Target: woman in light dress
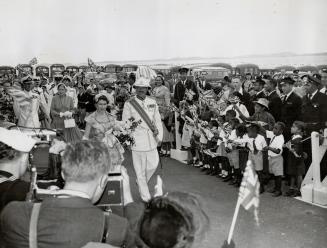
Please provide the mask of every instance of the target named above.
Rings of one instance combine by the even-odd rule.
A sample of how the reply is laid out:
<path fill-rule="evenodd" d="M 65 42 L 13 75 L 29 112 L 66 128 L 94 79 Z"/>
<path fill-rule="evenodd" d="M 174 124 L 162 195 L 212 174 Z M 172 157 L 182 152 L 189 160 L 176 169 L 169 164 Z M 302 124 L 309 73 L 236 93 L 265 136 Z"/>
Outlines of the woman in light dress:
<path fill-rule="evenodd" d="M 164 81 L 164 80 L 161 76 L 157 76 L 155 80 L 155 85 L 153 91 L 152 89 L 152 94 L 155 98 L 157 103 L 159 107 L 159 110 L 163 124 L 163 137 L 161 149 L 161 154 L 164 156 L 169 156 L 170 154 L 171 144 L 174 140 L 174 137 L 172 132 L 171 131 L 173 116 L 174 118 L 173 113 L 169 110 L 168 106 L 170 105 L 170 93 L 169 89 L 165 86 Z"/>
<path fill-rule="evenodd" d="M 116 130 L 123 131 L 122 123 L 116 120 L 116 117 L 112 115 L 106 111 L 109 101 L 106 96 L 102 95 L 98 95 L 95 97 L 96 107 L 96 111 L 91 114 L 85 118 L 86 124 L 85 132 L 83 138 L 84 139 L 91 139 L 104 142 L 107 146 L 109 151 L 113 170 L 112 169 L 111 173 L 120 173 L 120 167 L 124 159 L 124 149 L 116 137 L 114 136 L 113 131 Z"/>

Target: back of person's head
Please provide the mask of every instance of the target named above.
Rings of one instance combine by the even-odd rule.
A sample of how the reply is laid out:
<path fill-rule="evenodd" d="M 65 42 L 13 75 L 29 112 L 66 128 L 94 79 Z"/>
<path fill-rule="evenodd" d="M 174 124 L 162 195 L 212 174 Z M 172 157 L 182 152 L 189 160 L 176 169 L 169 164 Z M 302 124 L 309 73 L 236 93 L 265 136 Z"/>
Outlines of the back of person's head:
<path fill-rule="evenodd" d="M 226 117 L 227 115 L 231 117 L 231 118 L 236 117 L 236 111 L 231 109 L 231 110 L 226 111 Z"/>
<path fill-rule="evenodd" d="M 8 160 L 12 160 L 16 158 L 16 157 L 20 155 L 20 152 L 16 150 L 11 147 L 0 141 L 0 163 Z"/>
<path fill-rule="evenodd" d="M 66 148 L 62 157 L 62 170 L 64 177 L 67 182 L 71 181 L 76 182 L 86 182 L 94 180 L 108 173 L 111 166 L 111 162 L 108 150 L 104 143 L 95 141 L 80 141 L 73 144 L 68 144 Z"/>
<path fill-rule="evenodd" d="M 237 136 L 242 137 L 247 133 L 247 129 L 246 125 L 242 124 L 238 124 L 236 127 L 236 130 Z"/>
<path fill-rule="evenodd" d="M 172 192 L 167 195 L 154 198 L 149 202 L 140 223 L 140 237 L 146 245 L 147 245 L 151 248 L 169 248 L 178 247 L 183 248 L 190 247 L 195 240 L 201 239 L 207 230 L 209 225 L 209 220 L 200 203 L 196 196 L 188 193 L 176 192 Z"/>

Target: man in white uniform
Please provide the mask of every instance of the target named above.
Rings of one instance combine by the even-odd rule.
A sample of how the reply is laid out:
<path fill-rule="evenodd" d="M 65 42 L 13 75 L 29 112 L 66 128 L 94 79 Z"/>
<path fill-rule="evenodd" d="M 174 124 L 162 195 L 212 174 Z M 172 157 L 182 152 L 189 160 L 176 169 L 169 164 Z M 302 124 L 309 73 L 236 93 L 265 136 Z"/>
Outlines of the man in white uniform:
<path fill-rule="evenodd" d="M 31 91 L 33 83 L 32 78 L 33 77 L 27 76 L 21 79 L 22 91 L 14 88 L 9 89 L 9 94 L 12 95 L 17 104 L 19 110 L 17 118 L 18 118 L 18 125 L 20 126 L 32 128 L 39 128 L 40 124 L 38 115 L 39 107 L 44 113 L 46 118 L 49 122 L 50 118 L 47 112 L 46 106 L 44 104 L 41 100 L 39 95 Z"/>
<path fill-rule="evenodd" d="M 141 119 L 143 121 L 137 127 L 133 135 L 135 143 L 132 147 L 132 155 L 134 168 L 136 173 L 139 190 L 142 200 L 146 202 L 150 200 L 151 197 L 148 186 L 148 182 L 154 173 L 159 163 L 159 157 L 157 149 L 158 142 L 162 141 L 163 132 L 161 119 L 156 101 L 150 97 L 146 96 L 147 92 L 150 88 L 150 80 L 145 78 L 139 78 L 133 86 L 136 91 L 136 96 L 127 101 L 124 106 L 122 118 L 124 122 L 133 117 L 137 121 Z"/>

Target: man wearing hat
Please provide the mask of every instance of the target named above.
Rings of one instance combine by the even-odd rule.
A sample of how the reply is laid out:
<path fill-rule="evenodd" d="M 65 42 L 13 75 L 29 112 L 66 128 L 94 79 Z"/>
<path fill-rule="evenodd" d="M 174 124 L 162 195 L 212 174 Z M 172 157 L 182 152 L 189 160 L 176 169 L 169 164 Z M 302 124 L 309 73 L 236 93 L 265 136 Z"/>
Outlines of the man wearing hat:
<path fill-rule="evenodd" d="M 181 68 L 179 71 L 180 75 L 180 79 L 176 85 L 175 84 L 174 97 L 175 103 L 178 107 L 181 100 L 182 101 L 183 101 L 185 96 L 186 89 L 195 93 L 193 99 L 194 100 L 196 101 L 198 99 L 199 95 L 198 90 L 194 82 L 188 79 L 187 78 L 187 74 L 189 70 L 186 68 Z"/>
<path fill-rule="evenodd" d="M 0 212 L 6 204 L 12 201 L 24 201 L 29 190 L 29 183 L 28 183 L 19 179 L 25 174 L 28 164 L 29 153 L 35 144 L 36 142 L 35 140 L 27 136 L 27 135 L 16 130 L 8 130 L 4 128 L 0 127 Z"/>
<path fill-rule="evenodd" d="M 284 77 L 280 83 L 283 95 L 281 98 L 282 102 L 280 119 L 284 122 L 286 127 L 283 134 L 286 142 L 291 139 L 291 127 L 294 121 L 298 120 L 300 119 L 301 111 L 302 100 L 301 99 L 298 95 L 294 93 L 294 89 L 293 86 L 295 82 L 291 77 Z"/>
<path fill-rule="evenodd" d="M 274 117 L 275 121 L 280 121 L 281 109 L 282 102 L 280 96 L 276 93 L 277 82 L 276 80 L 271 78 L 271 76 L 267 75 L 266 74 L 263 78 L 263 81 L 265 81 L 265 86 L 264 84 L 265 91 L 267 94 L 265 98 L 269 101 L 268 108 L 269 106 L 269 111 L 272 115 Z"/>
<path fill-rule="evenodd" d="M 148 182 L 154 173 L 159 163 L 159 157 L 157 149 L 158 143 L 163 139 L 163 131 L 161 118 L 156 100 L 147 96 L 147 93 L 150 88 L 150 80 L 142 77 L 137 80 L 133 86 L 136 91 L 136 96 L 128 100 L 124 105 L 122 117 L 122 121 L 126 121 L 133 117 L 136 121 L 141 120 L 141 124 L 139 124 L 133 133 L 133 135 L 135 142 L 132 148 L 133 165 L 136 173 L 139 190 L 142 200 L 146 202 L 149 201 L 151 197 L 148 186 Z"/>
<path fill-rule="evenodd" d="M 18 125 L 20 126 L 32 128 L 39 128 L 40 126 L 39 118 L 38 113 L 40 107 L 41 111 L 45 114 L 45 118 L 50 122 L 50 118 L 48 114 L 47 107 L 43 101 L 42 103 L 40 96 L 37 94 L 32 92 L 33 84 L 33 80 L 31 76 L 26 76 L 21 79 L 21 84 L 22 90 L 19 90 L 12 88 L 9 89 L 9 94 L 12 95 L 16 102 L 19 109 L 18 112 Z"/>
<path fill-rule="evenodd" d="M 253 84 L 253 90 L 255 93 L 256 94 L 252 95 L 251 99 L 252 101 L 256 101 L 261 98 L 266 98 L 265 89 L 264 90 L 265 81 L 260 77 L 259 76 Z"/>
<path fill-rule="evenodd" d="M 304 76 L 307 78 L 305 85 L 305 89 L 307 94 L 303 97 L 303 104 L 301 110 L 301 118 L 307 125 L 307 129 L 310 133 L 313 131 L 318 131 L 326 127 L 327 117 L 327 96 L 319 91 L 321 87 L 321 77 L 318 73 L 313 75 L 308 75 Z"/>
<path fill-rule="evenodd" d="M 327 69 L 323 69 L 321 72 L 321 79 L 322 89 L 321 87 L 320 92 L 326 95 L 327 95 Z"/>

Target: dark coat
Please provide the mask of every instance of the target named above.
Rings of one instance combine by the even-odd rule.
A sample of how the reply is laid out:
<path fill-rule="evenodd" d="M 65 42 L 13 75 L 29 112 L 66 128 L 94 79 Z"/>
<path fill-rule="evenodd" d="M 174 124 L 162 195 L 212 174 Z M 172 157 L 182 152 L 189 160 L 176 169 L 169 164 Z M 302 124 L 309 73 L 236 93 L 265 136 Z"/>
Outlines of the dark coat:
<path fill-rule="evenodd" d="M 243 94 L 240 97 L 240 101 L 244 104 L 248 111 L 250 116 L 254 114 L 254 105 L 252 99 L 251 101 L 251 97 L 250 94 L 244 91 L 243 90 Z"/>
<path fill-rule="evenodd" d="M 175 89 L 174 96 L 174 100 L 177 106 L 179 106 L 179 102 L 183 100 L 184 100 L 185 90 L 187 89 L 192 90 L 195 94 L 193 100 L 197 101 L 199 96 L 198 90 L 194 82 L 190 80 L 187 79 L 185 85 L 185 87 L 181 80 L 176 84 Z"/>
<path fill-rule="evenodd" d="M 301 114 L 301 110 L 302 102 L 301 97 L 299 97 L 296 93 L 292 92 L 286 101 L 282 100 L 281 113 L 280 120 L 285 123 L 286 127 L 286 130 L 284 130 L 284 136 L 286 141 L 288 141 L 291 137 L 290 129 L 294 121 L 299 120 L 300 120 Z"/>
<path fill-rule="evenodd" d="M 104 231 L 105 218 L 103 213 L 98 207 L 94 206 L 89 199 L 79 197 L 61 198 L 54 198 L 50 197 L 43 200 L 40 210 L 38 221 L 37 233 L 38 243 L 39 247 L 56 248 L 70 248 L 81 247 L 85 245 L 89 242 L 100 242 L 102 238 Z M 11 202 L 3 210 L 1 218 L 0 232 L 1 244 L 5 244 L 5 247 L 29 247 L 29 226 L 33 203 L 27 202 Z M 127 219 L 121 217 L 114 214 L 110 214 L 108 224 L 108 235 L 107 243 L 116 246 L 121 246 L 125 243 L 127 247 L 134 247 L 134 235 L 128 223 Z"/>
<path fill-rule="evenodd" d="M 261 92 L 257 93 L 251 97 L 252 102 L 253 101 L 256 101 L 261 98 L 266 98 L 266 96 L 262 90 Z"/>
<path fill-rule="evenodd" d="M 324 94 L 318 91 L 311 100 L 307 95 L 303 97 L 301 112 L 301 120 L 306 123 L 307 123 L 307 127 L 309 132 L 315 131 L 319 131 L 321 129 L 325 127 L 325 122 L 327 122 L 327 95 Z"/>
<path fill-rule="evenodd" d="M 275 121 L 281 121 L 281 112 L 282 102 L 279 96 L 276 92 L 277 91 L 273 91 L 271 94 L 266 97 L 269 102 L 268 108 L 269 106 L 269 111 L 272 115 L 274 117 Z"/>
<path fill-rule="evenodd" d="M 211 84 L 206 81 L 205 82 L 204 87 L 201 81 L 198 81 L 198 87 L 205 91 L 207 90 L 211 90 L 212 88 Z"/>

